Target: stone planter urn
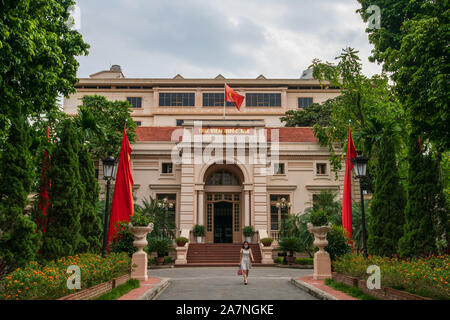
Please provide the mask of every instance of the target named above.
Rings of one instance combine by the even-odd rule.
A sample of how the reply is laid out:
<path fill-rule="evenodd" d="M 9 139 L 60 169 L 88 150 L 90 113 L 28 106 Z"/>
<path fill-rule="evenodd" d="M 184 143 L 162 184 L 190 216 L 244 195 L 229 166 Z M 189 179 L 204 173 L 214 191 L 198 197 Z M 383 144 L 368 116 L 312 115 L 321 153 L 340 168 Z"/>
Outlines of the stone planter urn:
<path fill-rule="evenodd" d="M 328 225 L 320 226 L 314 226 L 309 222 L 307 226 L 309 232 L 313 234 L 315 238 L 314 244 L 320 250 L 316 252 L 314 256 L 314 271 L 313 280 L 321 280 L 331 278 L 331 261 L 328 253 L 323 249 L 329 244 L 326 238 L 327 234 L 332 228 L 332 224 L 328 222 Z"/>
<path fill-rule="evenodd" d="M 132 267 L 131 278 L 136 279 L 142 281 L 148 281 L 147 268 L 147 253 L 142 250 L 147 244 L 147 234 L 152 232 L 154 226 L 152 222 L 147 226 L 134 226 L 130 223 L 128 226 L 130 231 L 134 235 L 134 239 L 133 245 L 137 248 L 137 252 L 132 255 Z"/>
<path fill-rule="evenodd" d="M 200 243 L 201 245 L 203 238 L 202 236 L 201 236 L 197 236 L 197 243 Z"/>
<path fill-rule="evenodd" d="M 252 241 L 252 237 L 250 237 L 246 236 L 245 238 L 245 242 L 246 240 L 250 245 Z"/>

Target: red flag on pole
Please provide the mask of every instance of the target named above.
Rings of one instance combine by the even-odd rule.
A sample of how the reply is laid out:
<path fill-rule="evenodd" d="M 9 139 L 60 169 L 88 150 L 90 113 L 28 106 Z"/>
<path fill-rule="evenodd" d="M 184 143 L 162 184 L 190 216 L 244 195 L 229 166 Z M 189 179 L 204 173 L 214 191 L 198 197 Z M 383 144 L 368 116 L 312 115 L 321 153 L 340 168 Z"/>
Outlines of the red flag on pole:
<path fill-rule="evenodd" d="M 42 231 L 44 234 L 46 231 L 48 222 L 47 217 L 49 206 L 49 192 L 51 187 L 51 183 L 50 179 L 47 174 L 50 164 L 50 157 L 49 153 L 46 148 L 44 152 L 43 164 L 41 174 L 41 182 L 39 198 L 39 214 L 37 218 L 36 224 Z M 49 141 L 49 129 L 47 126 L 47 138 Z"/>
<path fill-rule="evenodd" d="M 126 126 L 124 130 L 118 166 L 111 210 L 107 242 L 110 243 L 116 232 L 115 227 L 118 222 L 129 221 L 134 212 L 133 197 L 132 192 L 133 184 L 133 180 L 131 166 L 130 155 L 132 151 L 126 132 Z"/>
<path fill-rule="evenodd" d="M 349 122 L 348 137 L 347 149 L 346 162 L 344 183 L 343 198 L 342 213 L 342 217 L 343 227 L 349 240 L 349 243 L 352 243 L 352 214 L 351 191 L 351 172 L 353 168 L 352 160 L 357 154 L 352 138 L 351 129 L 350 123 Z"/>
<path fill-rule="evenodd" d="M 241 95 L 236 92 L 232 89 L 226 84 L 225 85 L 225 101 L 228 102 L 233 102 L 238 110 L 240 111 L 241 106 L 244 99 L 244 96 Z"/>

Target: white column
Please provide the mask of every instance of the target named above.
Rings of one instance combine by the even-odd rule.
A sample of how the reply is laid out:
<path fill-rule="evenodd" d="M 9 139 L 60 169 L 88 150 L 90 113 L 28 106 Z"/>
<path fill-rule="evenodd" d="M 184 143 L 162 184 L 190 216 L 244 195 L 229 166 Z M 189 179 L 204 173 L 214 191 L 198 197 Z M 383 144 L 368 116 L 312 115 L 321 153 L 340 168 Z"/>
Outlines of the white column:
<path fill-rule="evenodd" d="M 198 213 L 198 223 L 199 225 L 203 225 L 204 223 L 204 192 L 203 190 L 199 190 L 198 193 L 198 205 L 197 203 L 198 210 L 197 215 Z"/>
<path fill-rule="evenodd" d="M 250 192 L 247 190 L 245 190 L 244 193 L 244 226 L 249 226 L 250 224 Z"/>

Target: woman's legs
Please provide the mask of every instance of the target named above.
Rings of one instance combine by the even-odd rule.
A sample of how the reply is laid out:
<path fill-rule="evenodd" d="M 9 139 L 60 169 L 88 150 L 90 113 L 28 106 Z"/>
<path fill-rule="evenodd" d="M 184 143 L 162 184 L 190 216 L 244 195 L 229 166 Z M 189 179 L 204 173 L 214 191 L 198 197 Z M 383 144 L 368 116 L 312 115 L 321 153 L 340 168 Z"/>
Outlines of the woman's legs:
<path fill-rule="evenodd" d="M 248 274 L 248 270 L 244 270 L 243 272 L 244 278 L 244 282 L 247 283 Z"/>

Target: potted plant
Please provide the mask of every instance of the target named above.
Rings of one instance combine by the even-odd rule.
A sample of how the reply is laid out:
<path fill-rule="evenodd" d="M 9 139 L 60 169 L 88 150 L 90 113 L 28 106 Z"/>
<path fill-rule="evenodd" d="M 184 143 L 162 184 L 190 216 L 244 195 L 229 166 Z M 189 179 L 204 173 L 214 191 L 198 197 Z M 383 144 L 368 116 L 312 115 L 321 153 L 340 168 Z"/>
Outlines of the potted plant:
<path fill-rule="evenodd" d="M 319 209 L 312 212 L 310 216 L 310 222 L 314 227 L 318 227 L 327 225 L 329 221 L 329 217 L 328 216 L 324 210 Z"/>
<path fill-rule="evenodd" d="M 149 251 L 157 253 L 157 257 L 155 258 L 157 266 L 158 265 L 162 265 L 164 261 L 164 257 L 166 256 L 172 245 L 172 240 L 165 238 L 152 238 L 149 242 Z"/>
<path fill-rule="evenodd" d="M 243 228 L 243 233 L 246 238 L 246 241 L 249 243 L 251 243 L 252 238 L 254 234 L 254 231 L 252 226 L 247 226 Z"/>
<path fill-rule="evenodd" d="M 273 243 L 274 239 L 272 238 L 263 238 L 262 240 L 261 238 L 261 243 L 266 247 L 272 246 L 270 245 Z"/>
<path fill-rule="evenodd" d="M 314 255 L 314 269 L 313 280 L 321 280 L 331 278 L 331 262 L 329 254 L 324 249 L 328 244 L 327 237 L 327 233 L 332 229 L 332 225 L 329 221 L 328 215 L 322 210 L 316 210 L 311 213 L 310 221 L 307 225 L 309 233 L 310 231 L 314 236 L 314 245 L 319 249 Z"/>
<path fill-rule="evenodd" d="M 197 236 L 197 243 L 202 243 L 202 239 L 205 235 L 205 229 L 203 225 L 195 225 L 193 229 L 193 234 L 196 238 Z"/>
<path fill-rule="evenodd" d="M 184 247 L 185 245 L 189 240 L 185 237 L 177 237 L 175 240 L 175 241 L 179 247 Z"/>
<path fill-rule="evenodd" d="M 137 253 L 143 254 L 143 248 L 147 245 L 147 241 L 146 237 L 148 233 L 152 232 L 153 228 L 153 223 L 151 222 L 149 217 L 141 213 L 135 213 L 132 217 L 130 222 L 128 228 L 134 236 L 134 240 L 133 245 L 138 249 Z"/>
<path fill-rule="evenodd" d="M 289 253 L 289 256 L 286 256 L 286 259 L 287 263 L 292 264 L 295 262 L 295 258 L 294 253 L 299 251 L 300 249 L 300 242 L 299 238 L 293 237 L 289 237 L 285 238 L 282 238 L 279 243 L 279 247 L 281 251 L 288 253 Z"/>

